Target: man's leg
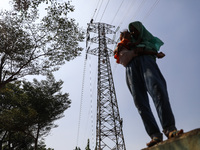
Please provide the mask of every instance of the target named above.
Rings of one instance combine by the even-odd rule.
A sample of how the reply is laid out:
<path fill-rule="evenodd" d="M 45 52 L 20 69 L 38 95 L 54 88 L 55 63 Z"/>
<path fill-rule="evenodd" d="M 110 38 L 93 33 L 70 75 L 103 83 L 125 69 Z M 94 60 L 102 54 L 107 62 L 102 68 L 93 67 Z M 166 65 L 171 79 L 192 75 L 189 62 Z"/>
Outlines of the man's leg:
<path fill-rule="evenodd" d="M 160 138 L 162 137 L 162 135 L 156 122 L 150 107 L 146 88 L 142 74 L 141 70 L 142 72 L 140 61 L 140 57 L 137 57 L 133 59 L 126 68 L 126 70 L 127 84 L 132 95 L 134 100 L 135 106 L 136 106 L 144 124 L 146 130 L 149 136 L 152 138 L 156 136 Z"/>
<path fill-rule="evenodd" d="M 156 63 L 151 57 L 145 56 L 143 58 L 142 66 L 144 74 L 145 81 L 147 89 L 153 100 L 159 117 L 161 124 L 163 128 L 163 132 L 168 136 L 169 132 L 176 130 L 175 124 L 175 120 L 170 104 L 167 89 L 166 82 Z"/>

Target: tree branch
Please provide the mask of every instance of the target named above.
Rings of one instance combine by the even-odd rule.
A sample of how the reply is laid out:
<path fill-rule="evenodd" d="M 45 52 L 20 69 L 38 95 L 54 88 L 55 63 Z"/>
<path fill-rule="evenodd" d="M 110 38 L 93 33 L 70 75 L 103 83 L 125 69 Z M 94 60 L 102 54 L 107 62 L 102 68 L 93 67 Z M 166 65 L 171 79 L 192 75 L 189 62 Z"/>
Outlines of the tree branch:
<path fill-rule="evenodd" d="M 5 61 L 5 54 L 4 54 L 1 59 L 0 70 L 0 84 L 2 80 L 2 74 L 3 68 L 3 64 Z"/>

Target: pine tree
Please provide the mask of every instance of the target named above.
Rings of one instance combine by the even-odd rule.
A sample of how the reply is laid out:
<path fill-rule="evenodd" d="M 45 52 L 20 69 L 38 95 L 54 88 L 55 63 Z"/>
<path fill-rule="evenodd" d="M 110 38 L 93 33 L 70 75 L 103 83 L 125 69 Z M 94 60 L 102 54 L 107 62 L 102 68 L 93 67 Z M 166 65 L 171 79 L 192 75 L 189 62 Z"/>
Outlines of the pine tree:
<path fill-rule="evenodd" d="M 85 150 L 91 150 L 90 147 L 90 142 L 88 138 L 86 149 L 85 147 Z"/>

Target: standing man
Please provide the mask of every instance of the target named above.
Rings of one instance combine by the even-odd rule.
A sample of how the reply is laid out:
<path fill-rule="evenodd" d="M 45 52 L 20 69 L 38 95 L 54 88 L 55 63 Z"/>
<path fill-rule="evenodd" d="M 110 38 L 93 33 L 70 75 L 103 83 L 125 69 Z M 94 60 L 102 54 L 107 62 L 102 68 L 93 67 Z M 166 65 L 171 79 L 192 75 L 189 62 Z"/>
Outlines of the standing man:
<path fill-rule="evenodd" d="M 169 138 L 173 137 L 178 136 L 183 133 L 183 130 L 177 130 L 175 124 L 175 120 L 170 104 L 168 95 L 166 82 L 161 72 L 156 63 L 156 55 L 139 55 L 132 58 L 129 63 L 125 66 L 126 68 L 126 74 L 127 84 L 130 91 L 133 97 L 135 105 L 136 106 L 144 124 L 147 134 L 151 137 L 151 141 L 147 144 L 148 148 L 162 141 L 163 140 L 163 136 L 157 124 L 150 107 L 149 100 L 147 93 L 148 92 L 152 98 L 158 114 L 163 129 L 163 133 Z M 164 44 L 159 38 L 155 37 L 143 26 L 141 22 L 137 21 L 129 24 L 129 30 L 132 35 L 132 44 L 135 45 L 136 53 L 138 48 L 147 51 L 153 51 L 157 53 L 162 45 Z"/>

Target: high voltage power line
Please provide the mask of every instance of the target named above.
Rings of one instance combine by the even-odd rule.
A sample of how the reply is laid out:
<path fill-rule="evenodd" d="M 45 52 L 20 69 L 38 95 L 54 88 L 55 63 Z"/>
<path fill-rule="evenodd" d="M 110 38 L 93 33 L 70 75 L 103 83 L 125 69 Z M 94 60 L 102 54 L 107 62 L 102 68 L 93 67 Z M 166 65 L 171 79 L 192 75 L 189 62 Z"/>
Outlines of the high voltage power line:
<path fill-rule="evenodd" d="M 108 0 L 105 8 L 101 17 L 100 21 L 99 21 L 100 23 L 104 15 L 108 5 L 110 1 L 111 0 Z"/>
<path fill-rule="evenodd" d="M 147 19 L 148 17 L 153 11 L 158 4 L 160 0 L 156 0 L 150 9 L 147 13 L 142 20 L 143 21 Z"/>
<path fill-rule="evenodd" d="M 83 94 L 84 90 L 83 92 L 85 80 L 86 63 L 87 61 L 86 62 L 87 58 L 87 52 L 85 58 L 84 63 L 84 67 L 83 72 L 82 83 L 81 96 L 80 105 L 79 116 L 78 125 L 77 138 L 76 145 L 79 145 L 79 133 L 80 131 L 79 132 L 80 128 L 81 114 L 82 110 L 83 96 Z"/>
<path fill-rule="evenodd" d="M 111 22 L 111 24 L 112 24 L 118 13 L 124 1 L 125 0 L 122 0 L 122 1 L 118 8 L 116 13 L 115 13 L 114 17 Z"/>

